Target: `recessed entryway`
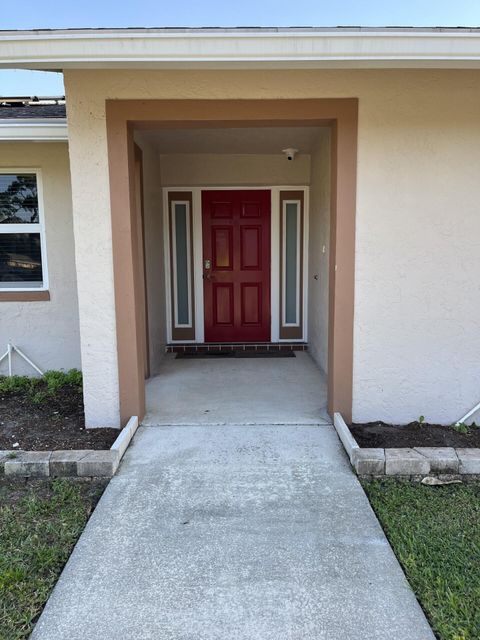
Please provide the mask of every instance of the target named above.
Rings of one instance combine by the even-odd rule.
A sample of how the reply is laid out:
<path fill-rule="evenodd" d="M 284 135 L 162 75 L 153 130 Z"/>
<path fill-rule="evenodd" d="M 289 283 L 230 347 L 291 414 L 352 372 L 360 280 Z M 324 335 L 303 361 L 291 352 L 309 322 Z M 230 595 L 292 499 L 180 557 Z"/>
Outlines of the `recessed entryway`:
<path fill-rule="evenodd" d="M 331 422 L 327 412 L 327 384 L 326 377 L 306 352 L 295 352 L 295 357 L 278 359 L 261 358 L 245 359 L 176 359 L 174 354 L 167 354 L 157 375 L 146 382 L 147 414 L 142 424 L 149 425 L 241 424 L 319 424 Z"/>
<path fill-rule="evenodd" d="M 217 187 L 225 157 L 218 153 L 214 159 L 215 172 L 203 156 L 186 163 L 183 154 L 170 154 L 171 162 L 164 162 L 151 137 L 166 130 L 183 130 L 187 139 L 195 127 L 211 131 L 223 129 L 236 130 L 240 134 L 248 129 L 281 129 L 283 133 L 300 128 L 317 128 L 321 130 L 314 149 L 324 151 L 326 161 L 316 165 L 311 157 L 311 176 L 320 179 L 317 184 L 318 220 L 327 219 L 316 230 L 324 234 L 325 244 L 319 236 L 312 244 L 314 251 L 308 256 L 309 268 L 308 274 L 309 316 L 312 297 L 320 304 L 308 321 L 310 345 L 310 328 L 319 337 L 311 353 L 328 374 L 328 404 L 330 416 L 335 410 L 351 417 L 353 361 L 353 290 L 354 284 L 356 161 L 358 101 L 354 99 L 243 100 L 144 100 L 106 100 L 106 116 L 111 194 L 113 262 L 117 332 L 120 410 L 122 420 L 132 414 L 145 415 L 145 367 L 141 344 L 146 327 L 138 287 L 143 270 L 150 294 L 152 282 L 157 288 L 153 318 L 151 295 L 146 295 L 150 336 L 164 334 L 164 315 L 161 308 L 162 291 L 160 266 L 163 230 L 151 241 L 155 246 L 151 264 L 143 268 L 139 247 L 149 242 L 149 229 L 163 227 L 159 193 L 162 187 L 176 187 L 180 183 L 169 179 L 170 169 L 186 168 L 191 177 L 182 184 Z M 270 176 L 256 183 L 260 189 L 270 185 L 305 186 L 305 180 L 279 180 L 276 171 L 280 160 L 293 167 L 300 166 L 288 159 L 281 151 L 297 145 L 285 142 L 270 163 L 259 157 L 253 163 L 248 154 L 237 154 L 230 164 L 239 179 L 220 183 L 242 187 L 253 186 L 256 180 L 247 175 L 249 171 L 258 177 L 258 167 L 266 168 Z M 145 221 L 143 235 L 137 223 L 140 214 L 136 209 L 134 170 L 134 141 L 142 147 L 143 159 L 150 157 L 149 179 L 150 189 L 148 198 L 154 198 L 153 219 Z M 159 341 L 150 341 L 150 363 L 165 350 Z M 200 309 L 197 299 L 192 305 L 191 322 L 196 324 Z M 293 336 L 281 336 L 279 330 L 279 339 L 293 340 Z M 203 336 L 196 336 L 192 342 L 203 342 Z M 150 369 L 154 374 L 159 361 Z M 307 237 L 311 243 L 313 234 L 309 232 Z M 144 135 L 151 139 L 142 141 Z"/>
<path fill-rule="evenodd" d="M 198 413 L 206 423 L 308 423 L 331 422 L 327 414 L 327 367 L 329 287 L 330 133 L 328 127 L 284 127 L 201 130 L 142 131 L 135 139 L 143 149 L 147 288 L 152 378 L 147 383 L 147 423 L 164 423 L 196 423 Z M 164 350 L 206 350 L 212 345 L 216 348 L 243 348 L 311 349 L 310 354 L 300 353 L 287 360 L 235 359 L 235 365 L 189 358 L 189 362 L 163 360 Z M 290 145 L 299 150 L 292 161 L 281 150 Z"/>

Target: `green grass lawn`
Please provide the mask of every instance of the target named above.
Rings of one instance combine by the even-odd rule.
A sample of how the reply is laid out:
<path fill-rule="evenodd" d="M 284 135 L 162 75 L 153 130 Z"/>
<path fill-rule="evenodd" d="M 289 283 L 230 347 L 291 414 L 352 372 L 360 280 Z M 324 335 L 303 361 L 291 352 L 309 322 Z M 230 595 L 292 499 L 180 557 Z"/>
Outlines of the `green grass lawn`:
<path fill-rule="evenodd" d="M 442 640 L 480 640 L 480 485 L 455 485 L 432 487 L 393 480 L 363 482 L 364 488 L 415 593 L 424 610 L 437 637 Z"/>
<path fill-rule="evenodd" d="M 24 483 L 2 480 L 0 484 L 0 640 L 18 640 L 27 638 L 76 542 L 104 488 L 104 483 L 77 483 L 65 480 L 43 481 Z"/>

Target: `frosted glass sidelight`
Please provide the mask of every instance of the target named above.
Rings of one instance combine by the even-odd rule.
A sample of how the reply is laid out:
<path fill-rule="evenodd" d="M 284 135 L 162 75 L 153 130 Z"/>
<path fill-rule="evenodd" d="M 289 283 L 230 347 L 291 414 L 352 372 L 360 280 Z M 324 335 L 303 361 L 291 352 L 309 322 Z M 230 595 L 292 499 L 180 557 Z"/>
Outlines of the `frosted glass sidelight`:
<path fill-rule="evenodd" d="M 291 202 L 285 204 L 285 227 L 284 231 L 285 235 L 285 324 L 298 324 L 298 310 L 297 306 L 298 288 L 298 224 L 299 208 L 298 203 Z"/>

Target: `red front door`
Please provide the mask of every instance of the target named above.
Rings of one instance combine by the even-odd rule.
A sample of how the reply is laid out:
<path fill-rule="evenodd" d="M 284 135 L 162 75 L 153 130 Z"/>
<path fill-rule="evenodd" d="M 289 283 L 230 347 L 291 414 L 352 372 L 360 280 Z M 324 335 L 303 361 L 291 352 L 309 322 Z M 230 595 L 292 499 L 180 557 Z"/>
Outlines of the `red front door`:
<path fill-rule="evenodd" d="M 202 192 L 204 308 L 206 342 L 262 342 L 270 340 L 270 227 L 271 207 L 270 190 L 217 190 Z"/>

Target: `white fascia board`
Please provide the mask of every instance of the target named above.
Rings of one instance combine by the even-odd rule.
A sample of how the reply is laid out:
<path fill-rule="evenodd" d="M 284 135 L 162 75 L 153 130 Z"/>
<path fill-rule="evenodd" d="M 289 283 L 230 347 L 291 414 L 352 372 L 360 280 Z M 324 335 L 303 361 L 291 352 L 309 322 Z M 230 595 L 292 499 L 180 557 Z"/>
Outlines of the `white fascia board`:
<path fill-rule="evenodd" d="M 457 31 L 279 31 L 270 32 L 246 31 L 233 32 L 229 31 L 172 31 L 92 31 L 75 32 L 0 32 L 0 68 L 15 68 L 46 69 L 137 67 L 158 68 L 278 67 L 283 68 L 312 67 L 352 67 L 357 68 L 380 67 L 455 67 L 480 67 L 480 31 L 461 30 Z"/>
<path fill-rule="evenodd" d="M 68 132 L 66 120 L 57 120 L 53 122 L 49 121 L 46 122 L 26 120 L 0 119 L 0 141 L 68 141 Z"/>

